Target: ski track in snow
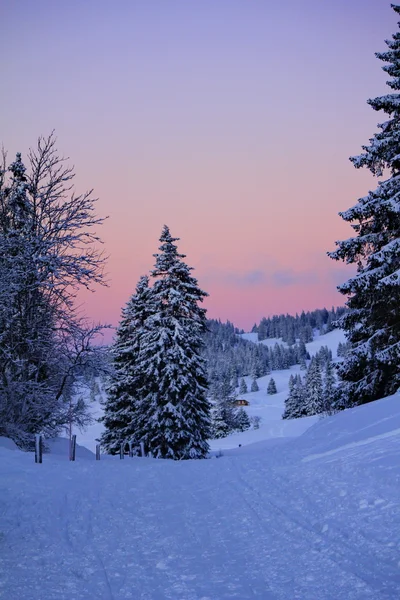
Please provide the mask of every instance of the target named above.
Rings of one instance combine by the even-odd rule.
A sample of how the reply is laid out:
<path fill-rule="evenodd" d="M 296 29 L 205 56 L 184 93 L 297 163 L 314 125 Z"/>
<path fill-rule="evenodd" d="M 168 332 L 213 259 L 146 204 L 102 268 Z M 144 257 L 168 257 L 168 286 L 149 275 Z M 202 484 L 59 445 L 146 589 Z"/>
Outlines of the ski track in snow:
<path fill-rule="evenodd" d="M 149 459 L 109 458 L 96 462 L 90 452 L 78 446 L 76 463 L 67 462 L 65 440 L 57 440 L 41 465 L 34 465 L 33 456 L 15 450 L 8 440 L 0 440 L 0 520 L 0 600 L 399 600 L 400 592 L 400 395 L 320 420 L 316 417 L 289 421 L 280 420 L 290 372 L 298 372 L 298 366 L 290 370 L 273 372 L 279 394 L 265 395 L 270 375 L 259 379 L 260 391 L 246 396 L 250 401 L 249 414 L 260 414 L 263 420 L 260 428 L 213 441 L 213 449 L 224 448 L 224 456 L 206 461 L 160 461 Z M 313 342 L 313 351 L 326 344 L 335 351 L 341 332 L 335 331 Z M 92 444 L 99 431 L 98 423 L 85 436 Z"/>
<path fill-rule="evenodd" d="M 371 443 L 350 443 L 334 452 L 319 453 L 318 460 L 304 462 L 313 452 L 326 427 L 336 428 L 338 446 L 342 437 L 342 426 L 354 413 L 317 423 L 313 435 L 299 437 L 284 444 L 261 447 L 254 453 L 235 452 L 216 460 L 175 462 L 133 458 L 69 462 L 45 454 L 43 465 L 34 465 L 33 456 L 0 448 L 1 495 L 0 500 L 0 598 L 7 600 L 221 600 L 230 598 L 244 600 L 397 600 L 400 596 L 400 436 L 394 423 L 391 435 L 380 435 Z M 359 429 L 372 430 L 365 426 L 366 412 Z M 386 411 L 395 403 L 381 404 Z"/>

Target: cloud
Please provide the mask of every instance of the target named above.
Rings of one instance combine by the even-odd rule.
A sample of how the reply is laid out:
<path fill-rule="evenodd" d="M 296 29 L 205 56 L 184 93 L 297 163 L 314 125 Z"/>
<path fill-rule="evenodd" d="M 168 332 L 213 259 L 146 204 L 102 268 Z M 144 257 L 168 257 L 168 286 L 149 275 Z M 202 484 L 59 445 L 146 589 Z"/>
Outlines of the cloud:
<path fill-rule="evenodd" d="M 264 269 L 255 269 L 241 272 L 237 272 L 214 268 L 208 270 L 201 275 L 201 283 L 217 283 L 232 287 L 239 287 L 243 288 L 248 287 L 252 288 L 269 286 L 276 288 L 287 287 L 302 284 L 312 285 L 321 281 L 320 276 L 314 271 L 303 271 L 297 272 L 292 269 L 276 269 L 272 270 Z"/>

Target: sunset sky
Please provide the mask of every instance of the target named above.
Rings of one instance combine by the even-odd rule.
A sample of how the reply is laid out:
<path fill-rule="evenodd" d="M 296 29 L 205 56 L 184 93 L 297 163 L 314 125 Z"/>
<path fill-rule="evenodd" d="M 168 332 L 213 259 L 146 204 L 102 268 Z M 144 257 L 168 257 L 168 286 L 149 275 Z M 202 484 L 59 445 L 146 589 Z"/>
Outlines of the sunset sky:
<path fill-rule="evenodd" d="M 110 287 L 81 297 L 89 317 L 117 325 L 122 307 L 136 286 L 137 279 L 152 268 L 163 223 L 180 239 L 179 250 L 185 254 L 201 287 L 211 295 L 206 302 L 209 317 L 228 319 L 246 331 L 263 316 L 344 304 L 335 286 L 348 278 L 349 270 L 325 256 L 336 240 L 350 237 L 352 231 L 337 215 L 378 184 L 369 173 L 355 170 L 347 157 L 358 154 L 384 118 L 366 104 L 367 99 L 387 92 L 386 77 L 373 53 L 386 49 L 384 42 L 396 31 L 396 15 L 385 0 L 73 0 L 7 0 L 0 6 L 0 45 L 2 61 L 0 140 L 11 156 L 20 150 L 24 155 L 40 134 L 47 135 L 55 128 L 60 152 L 75 164 L 77 192 L 94 187 L 100 215 L 110 215 L 101 232 L 109 258 L 107 268 Z"/>

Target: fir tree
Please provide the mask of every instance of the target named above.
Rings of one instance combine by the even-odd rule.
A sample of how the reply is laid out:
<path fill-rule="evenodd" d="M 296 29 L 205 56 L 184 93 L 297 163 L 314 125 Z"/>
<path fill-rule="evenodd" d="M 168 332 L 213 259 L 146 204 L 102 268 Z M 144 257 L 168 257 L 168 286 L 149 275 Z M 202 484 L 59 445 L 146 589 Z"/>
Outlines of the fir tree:
<path fill-rule="evenodd" d="M 251 392 L 255 392 L 259 391 L 259 387 L 256 379 L 253 379 L 251 385 Z"/>
<path fill-rule="evenodd" d="M 160 253 L 154 255 L 156 259 L 155 267 L 151 274 L 156 279 L 152 289 L 152 301 L 155 311 L 147 318 L 139 355 L 139 368 L 145 381 L 140 391 L 142 420 L 137 431 L 138 438 L 155 457 L 179 459 L 204 458 L 209 450 L 207 439 L 210 434 L 210 405 L 207 399 L 207 384 L 204 359 L 201 355 L 206 324 L 205 310 L 198 305 L 207 294 L 200 289 L 196 279 L 189 274 L 192 269 L 183 262 L 184 255 L 178 253 L 175 242 L 179 239 L 171 236 L 168 226 L 164 226 L 160 239 Z"/>
<path fill-rule="evenodd" d="M 242 394 L 244 394 L 248 392 L 248 390 L 246 382 L 244 378 L 242 377 L 240 381 L 239 389 L 239 393 Z"/>
<path fill-rule="evenodd" d="M 305 400 L 305 396 L 303 383 L 300 375 L 296 375 L 289 383 L 289 395 L 285 401 L 285 408 L 284 412 L 282 416 L 283 419 L 291 419 L 298 418 L 302 417 L 306 415 Z"/>
<path fill-rule="evenodd" d="M 250 419 L 247 413 L 242 406 L 237 411 L 235 418 L 236 428 L 239 431 L 244 431 L 250 428 L 251 424 Z"/>
<path fill-rule="evenodd" d="M 313 356 L 306 377 L 306 390 L 305 409 L 308 416 L 321 413 L 324 409 L 324 405 L 322 381 L 320 366 L 318 360 Z"/>
<path fill-rule="evenodd" d="M 335 399 L 335 375 L 334 366 L 331 360 L 327 360 L 325 367 L 324 381 L 323 390 L 323 401 L 324 411 L 330 413 L 334 405 Z"/>
<path fill-rule="evenodd" d="M 135 453 L 139 454 L 139 446 L 138 431 L 141 406 L 139 392 L 145 382 L 144 376 L 140 371 L 138 362 L 142 339 L 147 318 L 152 314 L 153 308 L 148 276 L 143 276 L 137 284 L 136 291 L 122 311 L 122 317 L 116 333 L 116 339 L 111 349 L 113 372 L 106 389 L 107 395 L 107 400 L 105 404 L 104 415 L 101 420 L 104 424 L 105 428 L 100 440 L 103 447 L 107 453 L 114 454 L 118 453 L 122 442 L 132 442 Z"/>
<path fill-rule="evenodd" d="M 391 40 L 386 41 L 389 50 L 375 54 L 384 64 L 383 69 L 392 78 L 387 83 L 394 93 L 368 100 L 373 109 L 385 113 L 388 117 L 378 126 L 379 130 L 369 141 L 369 145 L 363 146 L 364 153 L 350 159 L 356 168 L 366 167 L 374 176 L 381 177 L 388 173 L 388 178 L 381 180 L 375 190 L 370 192 L 347 211 L 338 214 L 352 226 L 356 235 L 344 241 L 337 242 L 337 250 L 328 254 L 334 259 L 357 265 L 357 274 L 338 288 L 341 293 L 348 296 L 347 305 L 350 311 L 341 318 L 341 326 L 345 331 L 351 347 L 337 369 L 343 382 L 342 405 L 347 406 L 365 403 L 394 393 L 400 385 L 400 225 L 400 158 L 399 149 L 400 107 L 400 33 L 396 32 Z M 392 5 L 394 11 L 400 15 L 400 5 Z"/>
<path fill-rule="evenodd" d="M 267 389 L 267 394 L 272 395 L 277 393 L 276 383 L 275 382 L 273 378 L 272 377 L 269 381 Z"/>

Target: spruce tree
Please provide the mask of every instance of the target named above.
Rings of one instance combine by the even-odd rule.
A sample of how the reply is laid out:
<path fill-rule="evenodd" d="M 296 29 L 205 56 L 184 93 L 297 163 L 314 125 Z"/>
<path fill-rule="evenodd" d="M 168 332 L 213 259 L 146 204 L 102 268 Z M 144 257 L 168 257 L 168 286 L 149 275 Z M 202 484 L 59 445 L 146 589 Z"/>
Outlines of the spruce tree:
<path fill-rule="evenodd" d="M 323 389 L 321 371 L 319 363 L 317 359 L 313 356 L 306 377 L 306 389 L 305 408 L 307 416 L 318 414 L 324 411 Z"/>
<path fill-rule="evenodd" d="M 250 428 L 251 424 L 250 419 L 247 413 L 242 406 L 237 411 L 235 418 L 236 428 L 239 431 L 244 431 Z"/>
<path fill-rule="evenodd" d="M 282 416 L 283 419 L 291 419 L 298 418 L 302 417 L 306 415 L 304 386 L 300 375 L 295 375 L 289 382 L 289 395 L 285 401 L 285 408 L 284 412 Z"/>
<path fill-rule="evenodd" d="M 240 381 L 239 389 L 239 393 L 242 394 L 244 394 L 248 392 L 248 390 L 246 382 L 244 378 L 242 377 Z"/>
<path fill-rule="evenodd" d="M 151 274 L 156 279 L 152 288 L 152 301 L 155 311 L 147 319 L 141 343 L 139 358 L 139 368 L 144 377 L 144 383 L 140 391 L 142 421 L 137 433 L 140 440 L 144 442 L 146 451 L 151 451 L 154 457 L 178 459 L 205 458 L 209 448 L 207 439 L 210 435 L 210 405 L 207 399 L 207 384 L 204 359 L 201 355 L 206 324 L 206 311 L 198 305 L 207 294 L 200 289 L 196 280 L 190 273 L 192 269 L 182 260 L 186 257 L 178 252 L 175 242 L 180 238 L 172 238 L 168 227 L 164 226 L 160 239 L 160 252 L 154 255 L 156 259 L 155 267 Z"/>
<path fill-rule="evenodd" d="M 400 120 L 400 32 L 396 32 L 391 40 L 386 41 L 389 50 L 375 54 L 384 64 L 383 69 L 391 78 L 387 83 L 393 92 L 367 101 L 373 109 L 388 115 L 378 126 L 379 130 L 363 148 L 363 153 L 350 159 L 356 168 L 366 167 L 375 176 L 381 178 L 376 189 L 370 192 L 347 211 L 338 214 L 354 228 L 355 236 L 344 241 L 336 242 L 338 249 L 328 254 L 334 259 L 357 265 L 357 274 L 338 288 L 341 293 L 348 296 L 347 305 L 350 310 L 341 317 L 341 326 L 345 331 L 351 347 L 337 369 L 343 382 L 342 397 L 342 406 L 361 404 L 395 393 L 400 384 L 400 165 L 399 141 Z M 394 11 L 400 15 L 400 5 L 392 5 Z"/>
<path fill-rule="evenodd" d="M 275 382 L 273 378 L 272 377 L 269 381 L 267 389 L 267 394 L 272 395 L 277 393 L 276 383 Z"/>
<path fill-rule="evenodd" d="M 104 411 L 104 415 L 101 420 L 104 424 L 105 428 L 100 440 L 103 447 L 107 453 L 114 454 L 118 453 L 122 442 L 131 442 L 135 453 L 139 455 L 139 444 L 138 431 L 142 408 L 139 391 L 143 386 L 145 381 L 143 373 L 141 373 L 138 362 L 142 339 L 147 318 L 152 314 L 151 290 L 148 276 L 142 276 L 137 285 L 136 291 L 122 311 L 122 317 L 116 333 L 116 338 L 111 350 L 113 372 L 106 388 L 107 398 Z"/>
<path fill-rule="evenodd" d="M 251 385 L 251 392 L 255 392 L 259 391 L 259 387 L 256 379 L 253 379 Z"/>

